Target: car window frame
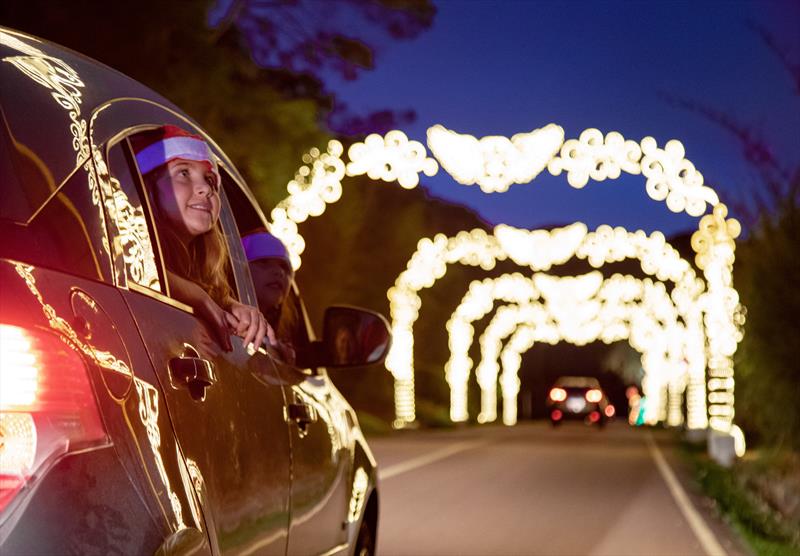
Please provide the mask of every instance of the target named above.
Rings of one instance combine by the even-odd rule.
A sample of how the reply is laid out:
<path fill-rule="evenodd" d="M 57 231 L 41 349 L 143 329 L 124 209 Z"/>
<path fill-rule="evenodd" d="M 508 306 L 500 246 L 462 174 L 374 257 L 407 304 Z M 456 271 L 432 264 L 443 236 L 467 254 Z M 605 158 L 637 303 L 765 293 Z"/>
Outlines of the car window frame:
<path fill-rule="evenodd" d="M 156 266 L 164 291 L 160 292 L 137 283 L 128 278 L 123 267 L 115 273 L 118 287 L 149 296 L 187 312 L 195 314 L 195 310 L 189 305 L 177 300 L 172 296 L 164 258 L 162 245 L 156 225 L 148 189 L 138 166 L 130 140 L 131 136 L 146 130 L 154 128 L 164 124 L 139 124 L 120 131 L 112 136 L 101 148 L 104 162 L 108 165 L 110 151 L 119 145 L 123 150 L 128 170 L 133 180 L 145 217 Z M 233 251 L 237 249 L 234 239 L 238 239 L 238 249 L 241 250 L 241 243 L 228 200 L 221 187 L 220 192 L 220 215 L 219 224 L 229 250 L 229 261 L 232 281 L 230 285 L 233 295 L 238 302 L 247 304 L 244 300 L 255 295 L 248 269 L 247 280 L 243 279 L 243 270 Z M 120 255 L 116 243 L 112 241 L 112 250 L 115 261 L 119 261 Z M 212 147 L 212 153 L 220 166 L 221 161 Z M 109 220 L 113 220 L 110 214 L 105 214 Z M 198 132 L 192 125 L 192 132 Z M 109 176 L 112 172 L 109 166 Z"/>
<path fill-rule="evenodd" d="M 267 219 L 251 190 L 247 187 L 243 178 L 227 156 L 211 138 L 196 123 L 174 107 L 168 106 L 150 99 L 137 97 L 119 97 L 104 102 L 94 110 L 90 119 L 90 136 L 93 140 L 91 148 L 102 148 L 132 134 L 166 124 L 176 125 L 203 137 L 216 157 L 220 169 L 224 169 L 236 189 L 236 194 L 241 195 L 262 226 L 269 228 Z M 258 307 L 255 289 L 242 245 L 235 214 L 234 215 L 227 191 L 221 197 L 223 206 L 228 207 L 233 228 L 223 229 L 228 243 L 237 296 L 240 302 Z M 166 282 L 164 294 L 127 280 L 120 258 L 112 247 L 113 274 L 117 286 L 149 296 L 193 314 L 194 310 L 189 306 L 167 295 L 169 286 Z M 302 310 L 300 320 L 310 343 L 315 342 L 317 338 L 295 280 L 291 283 Z M 159 252 L 157 263 L 161 272 L 164 268 L 160 244 L 153 247 Z M 235 253 L 240 253 L 243 264 L 237 270 Z M 324 368 L 311 369 L 315 375 L 324 374 Z M 141 172 L 133 172 L 135 179 L 141 181 Z M 148 215 L 150 219 L 148 226 L 152 224 L 152 215 Z M 102 156 L 105 161 L 107 155 L 103 152 Z M 95 140 L 101 147 L 95 147 Z M 108 221 L 110 216 L 105 213 Z"/>
<path fill-rule="evenodd" d="M 244 197 L 236 203 L 247 201 L 247 208 L 254 212 L 259 226 L 269 230 L 269 225 L 263 211 L 250 190 L 245 184 L 239 173 L 227 172 L 233 186 L 237 188 L 236 194 L 240 194 Z M 290 285 L 290 289 L 297 302 L 298 316 L 298 326 L 302 326 L 308 349 L 317 339 L 296 280 L 292 278 Z M 241 243 L 241 233 L 239 248 L 242 252 L 245 270 L 246 281 L 251 289 L 253 297 L 253 306 L 258 307 L 258 303 L 253 279 Z M 325 369 L 321 367 L 305 367 L 287 362 L 282 360 L 283 363 L 303 373 L 309 369 L 314 376 L 325 376 Z M 225 192 L 226 199 L 230 203 L 229 192 L 225 189 L 226 184 L 223 178 L 222 188 Z M 236 221 L 236 215 L 232 209 L 230 212 L 234 219 L 234 224 L 238 230 L 238 221 Z M 220 164 L 220 169 L 229 170 L 228 166 L 224 162 Z"/>

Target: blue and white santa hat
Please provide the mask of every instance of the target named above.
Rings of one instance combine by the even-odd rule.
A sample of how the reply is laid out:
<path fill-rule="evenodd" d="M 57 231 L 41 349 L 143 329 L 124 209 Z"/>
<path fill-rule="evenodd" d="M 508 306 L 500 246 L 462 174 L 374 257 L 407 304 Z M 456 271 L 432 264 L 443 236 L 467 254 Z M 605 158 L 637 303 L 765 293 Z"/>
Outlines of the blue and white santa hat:
<path fill-rule="evenodd" d="M 248 261 L 251 262 L 261 259 L 274 258 L 284 260 L 290 269 L 292 268 L 291 260 L 287 249 L 280 239 L 271 234 L 264 228 L 260 228 L 242 237 L 242 242 Z"/>

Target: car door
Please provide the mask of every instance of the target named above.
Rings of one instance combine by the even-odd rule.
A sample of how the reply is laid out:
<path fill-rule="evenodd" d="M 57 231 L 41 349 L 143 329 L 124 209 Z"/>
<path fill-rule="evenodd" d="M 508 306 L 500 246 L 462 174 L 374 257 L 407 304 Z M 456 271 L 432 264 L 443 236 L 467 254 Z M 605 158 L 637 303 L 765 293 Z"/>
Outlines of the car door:
<path fill-rule="evenodd" d="M 233 351 L 226 353 L 216 346 L 207 327 L 189 307 L 171 298 L 159 254 L 157 234 L 151 218 L 151 210 L 127 138 L 122 134 L 112 141 L 105 154 L 114 212 L 110 219 L 116 227 L 115 250 L 121 259 L 126 285 L 121 292 L 135 320 L 158 377 L 175 434 L 199 497 L 213 548 L 220 553 L 284 553 L 289 520 L 290 458 L 289 430 L 284 415 L 285 393 L 278 369 L 263 351 L 250 356 L 236 337 L 232 338 Z M 243 302 L 241 283 L 243 254 L 236 251 L 237 236 L 224 195 L 220 224 L 231 241 L 234 289 Z M 182 127 L 191 129 L 184 121 Z"/>
<path fill-rule="evenodd" d="M 293 340 L 297 353 L 298 365 L 282 360 L 279 364 L 289 386 L 288 400 L 291 430 L 292 460 L 291 516 L 288 555 L 334 553 L 344 548 L 347 531 L 348 510 L 352 488 L 349 480 L 351 476 L 353 440 L 350 436 L 350 425 L 343 399 L 333 386 L 324 369 L 312 369 L 303 367 L 304 353 L 310 346 L 309 331 L 302 304 L 295 288 L 285 303 L 293 303 L 296 314 L 300 315 Z"/>
<path fill-rule="evenodd" d="M 276 353 L 276 362 L 287 387 L 287 414 L 290 426 L 292 455 L 291 517 L 288 554 L 302 555 L 335 553 L 346 548 L 348 513 L 351 494 L 353 439 L 346 403 L 332 384 L 324 369 L 312 369 L 304 366 L 303 361 L 308 360 L 314 336 L 296 286 L 292 287 L 286 302 L 295 316 L 293 329 L 285 339 L 293 345 L 298 363 L 281 360 L 281 353 Z M 222 171 L 223 185 L 227 192 L 239 230 L 242 235 L 264 226 L 264 218 L 254 201 Z"/>

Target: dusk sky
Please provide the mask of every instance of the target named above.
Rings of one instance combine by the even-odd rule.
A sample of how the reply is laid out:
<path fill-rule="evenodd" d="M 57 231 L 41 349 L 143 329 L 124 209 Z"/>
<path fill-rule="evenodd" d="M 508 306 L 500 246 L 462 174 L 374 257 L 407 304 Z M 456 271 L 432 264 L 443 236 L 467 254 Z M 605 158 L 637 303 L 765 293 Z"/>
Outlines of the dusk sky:
<path fill-rule="evenodd" d="M 417 121 L 403 129 L 412 138 L 425 143 L 425 129 L 437 123 L 462 134 L 508 136 L 556 123 L 565 129 L 566 138 L 576 138 L 582 130 L 593 127 L 638 141 L 650 134 L 663 146 L 669 139 L 679 139 L 686 147 L 687 156 L 724 200 L 733 192 L 753 190 L 759 183 L 732 136 L 701 116 L 670 105 L 659 93 L 666 93 L 702 103 L 733 116 L 765 139 L 787 168 L 800 163 L 800 93 L 778 58 L 748 26 L 748 20 L 768 28 L 796 63 L 800 63 L 800 2 L 717 1 L 655 2 L 621 1 L 521 1 L 437 0 L 438 12 L 432 28 L 412 41 L 386 43 L 376 54 L 376 69 L 351 82 L 334 82 L 332 88 L 352 111 L 361 113 L 386 108 L 415 110 Z M 697 219 L 676 214 L 646 195 L 642 175 L 591 183 L 581 190 L 570 188 L 564 175 L 553 177 L 545 171 L 531 183 L 512 185 L 507 193 L 484 194 L 475 186 L 458 185 L 442 168 L 436 177 L 422 179 L 434 195 L 473 207 L 488 221 L 528 228 L 582 221 L 592 228 L 604 223 L 649 231 L 660 229 L 667 234 L 696 229 Z"/>

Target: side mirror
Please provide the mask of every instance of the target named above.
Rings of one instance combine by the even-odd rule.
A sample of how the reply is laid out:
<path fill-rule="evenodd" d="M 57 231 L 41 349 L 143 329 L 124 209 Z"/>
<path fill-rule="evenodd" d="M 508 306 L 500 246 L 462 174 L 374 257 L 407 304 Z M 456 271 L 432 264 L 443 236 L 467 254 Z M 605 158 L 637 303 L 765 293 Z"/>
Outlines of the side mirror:
<path fill-rule="evenodd" d="M 319 359 L 320 366 L 335 368 L 368 365 L 381 362 L 385 358 L 391 339 L 388 322 L 381 314 L 360 308 L 344 306 L 331 306 L 325 310 L 323 329 L 322 347 Z"/>

